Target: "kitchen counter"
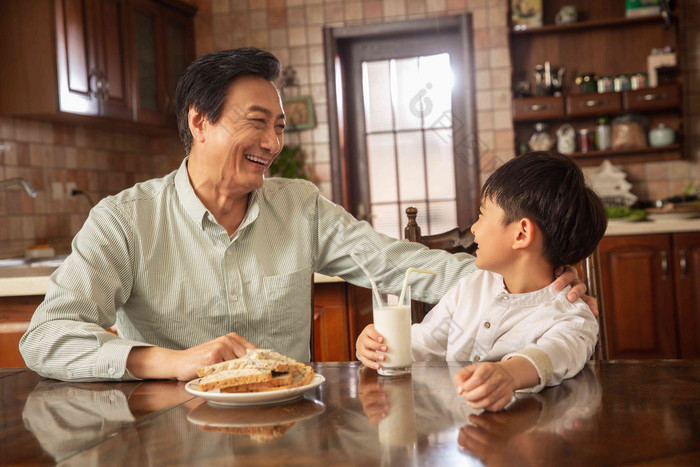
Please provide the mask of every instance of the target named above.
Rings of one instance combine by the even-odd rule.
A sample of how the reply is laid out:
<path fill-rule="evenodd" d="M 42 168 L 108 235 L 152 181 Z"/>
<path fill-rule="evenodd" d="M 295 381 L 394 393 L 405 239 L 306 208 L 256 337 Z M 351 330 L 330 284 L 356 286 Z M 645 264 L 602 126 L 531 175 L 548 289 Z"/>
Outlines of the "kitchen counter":
<path fill-rule="evenodd" d="M 50 275 L 58 268 L 54 267 L 42 267 L 17 266 L 13 267 L 0 268 L 0 297 L 26 296 L 45 295 L 47 288 Z M 342 278 L 327 276 L 322 274 L 314 273 L 314 283 L 323 283 L 344 282 Z"/>
<path fill-rule="evenodd" d="M 17 266 L 0 268 L 0 297 L 44 295 L 48 284 L 48 278 L 56 268 L 52 267 L 41 267 Z M 605 236 L 639 235 L 648 234 L 700 231 L 700 217 L 692 219 L 628 222 L 630 221 L 610 221 Z M 314 273 L 314 283 L 322 283 L 345 282 L 341 278 Z"/>
<path fill-rule="evenodd" d="M 700 217 L 691 219 L 684 219 L 645 221 L 639 221 L 635 222 L 620 220 L 613 220 L 609 221 L 605 236 L 637 235 L 663 233 L 672 233 L 700 231 Z"/>

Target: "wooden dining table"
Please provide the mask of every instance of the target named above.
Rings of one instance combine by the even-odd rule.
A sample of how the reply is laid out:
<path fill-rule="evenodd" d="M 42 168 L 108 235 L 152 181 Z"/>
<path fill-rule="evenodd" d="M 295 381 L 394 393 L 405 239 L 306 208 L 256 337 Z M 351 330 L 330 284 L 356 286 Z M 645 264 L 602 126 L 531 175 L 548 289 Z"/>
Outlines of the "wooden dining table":
<path fill-rule="evenodd" d="M 471 409 L 455 391 L 450 379 L 462 365 L 442 363 L 414 363 L 411 376 L 385 377 L 354 362 L 311 364 L 326 381 L 295 400 L 273 405 L 239 406 L 217 406 L 185 391 L 185 383 L 170 381 L 75 383 L 46 379 L 27 369 L 0 369 L 0 464 L 52 465 L 308 465 L 424 465 L 435 466 L 474 465 L 700 465 L 700 361 L 591 361 L 578 376 L 538 393 L 517 393 L 505 411 L 493 413 Z"/>

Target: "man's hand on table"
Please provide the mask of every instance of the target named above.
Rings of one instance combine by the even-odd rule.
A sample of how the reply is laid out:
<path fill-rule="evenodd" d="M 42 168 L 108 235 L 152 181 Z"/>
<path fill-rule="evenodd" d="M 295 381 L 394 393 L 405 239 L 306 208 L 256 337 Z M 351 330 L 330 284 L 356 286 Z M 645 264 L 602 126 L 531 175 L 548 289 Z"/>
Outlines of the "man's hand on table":
<path fill-rule="evenodd" d="M 588 305 L 594 315 L 598 317 L 598 310 L 596 298 L 586 295 L 587 287 L 578 277 L 577 270 L 568 265 L 558 276 L 554 282 L 554 290 L 561 290 L 568 285 L 572 286 L 571 290 L 567 293 L 567 299 L 571 302 L 575 301 L 579 297 Z"/>
<path fill-rule="evenodd" d="M 179 351 L 155 347 L 135 347 L 130 351 L 127 361 L 127 368 L 133 376 L 143 379 L 175 379 L 181 381 L 189 381 L 197 377 L 195 370 L 201 367 L 245 356 L 248 348 L 258 348 L 236 333 L 231 333 L 191 348 Z"/>

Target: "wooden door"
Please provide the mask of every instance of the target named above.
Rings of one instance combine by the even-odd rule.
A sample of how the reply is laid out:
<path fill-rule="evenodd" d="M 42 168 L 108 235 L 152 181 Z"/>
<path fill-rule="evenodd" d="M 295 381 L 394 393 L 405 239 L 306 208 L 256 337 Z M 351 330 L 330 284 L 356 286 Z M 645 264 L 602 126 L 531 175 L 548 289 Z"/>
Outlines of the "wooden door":
<path fill-rule="evenodd" d="M 122 119 L 132 119 L 132 111 L 130 93 L 130 81 L 127 56 L 128 51 L 127 24 L 128 13 L 125 0 L 100 0 L 95 4 L 97 29 L 96 42 L 99 51 L 98 58 L 100 79 L 102 79 L 102 89 L 100 94 L 101 114 L 104 116 Z"/>
<path fill-rule="evenodd" d="M 130 0 L 129 5 L 131 59 L 132 67 L 131 73 L 133 96 L 132 101 L 134 108 L 135 120 L 141 123 L 160 125 L 165 123 L 165 108 L 163 59 L 162 28 L 159 5 L 145 0 Z"/>
<path fill-rule="evenodd" d="M 700 232 L 674 233 L 674 269 L 676 281 L 676 296 L 678 308 L 677 313 L 678 321 L 680 354 L 681 358 L 700 359 Z"/>
<path fill-rule="evenodd" d="M 405 220 L 404 213 L 408 206 L 418 206 L 418 222 L 427 236 L 457 227 L 466 230 L 478 217 L 479 187 L 472 49 L 473 45 L 470 14 L 384 24 L 329 28 L 325 29 L 327 81 L 336 85 L 328 88 L 334 199 L 359 219 L 368 220 L 377 231 L 400 239 Z"/>
<path fill-rule="evenodd" d="M 56 36 L 56 50 L 59 97 L 59 109 L 64 112 L 76 113 L 86 115 L 99 115 L 99 103 L 97 89 L 99 80 L 98 69 L 94 44 L 95 31 L 94 16 L 94 4 L 92 0 L 56 0 L 55 4 Z M 35 72 L 42 73 L 41 69 Z"/>
<path fill-rule="evenodd" d="M 603 285 L 609 350 L 611 359 L 626 358 L 677 358 L 675 306 L 674 297 L 671 237 L 667 234 L 604 237 L 599 245 L 601 260 L 601 272 Z"/>

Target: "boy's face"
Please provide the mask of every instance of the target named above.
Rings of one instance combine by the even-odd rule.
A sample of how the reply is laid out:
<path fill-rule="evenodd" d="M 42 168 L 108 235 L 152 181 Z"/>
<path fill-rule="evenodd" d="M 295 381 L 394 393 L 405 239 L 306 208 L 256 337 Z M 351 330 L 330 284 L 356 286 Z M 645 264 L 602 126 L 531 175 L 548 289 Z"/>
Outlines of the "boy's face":
<path fill-rule="evenodd" d="M 502 274 L 506 267 L 510 265 L 514 256 L 513 243 L 518 234 L 518 222 L 513 222 L 504 226 L 505 213 L 501 207 L 494 203 L 488 198 L 482 198 L 478 220 L 472 225 L 471 230 L 475 237 L 478 248 L 475 253 L 476 257 L 476 266 L 480 269 Z"/>

